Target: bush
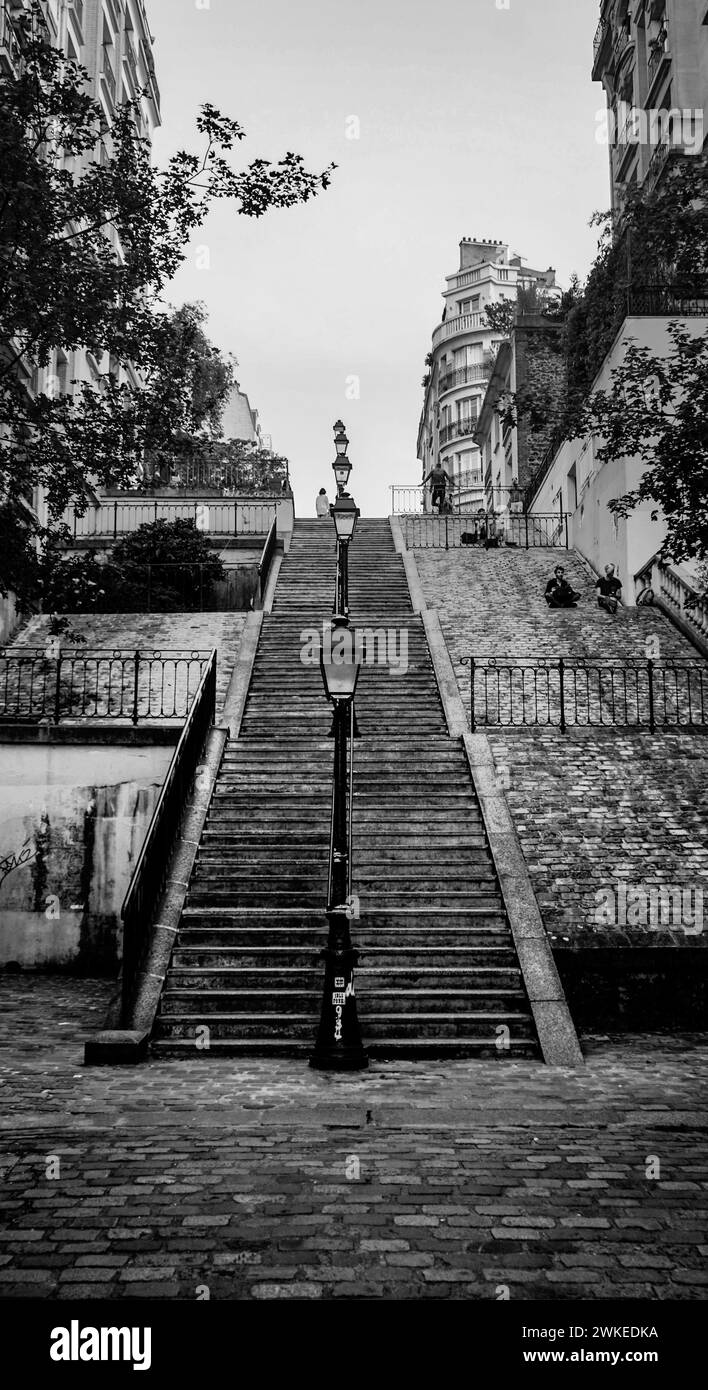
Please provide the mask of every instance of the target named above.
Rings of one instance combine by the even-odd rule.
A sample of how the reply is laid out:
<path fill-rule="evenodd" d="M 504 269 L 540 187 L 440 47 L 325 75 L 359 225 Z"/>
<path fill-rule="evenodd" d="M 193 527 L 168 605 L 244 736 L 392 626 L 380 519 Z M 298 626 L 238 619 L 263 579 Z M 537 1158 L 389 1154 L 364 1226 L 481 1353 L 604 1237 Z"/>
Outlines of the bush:
<path fill-rule="evenodd" d="M 114 612 L 162 612 L 197 611 L 210 606 L 216 583 L 224 577 L 224 568 L 220 558 L 212 549 L 207 536 L 199 531 L 191 519 L 143 525 L 117 545 L 109 562 L 102 564 L 94 552 L 61 560 L 47 554 L 44 564 L 43 605 L 45 612 L 62 613 Z"/>

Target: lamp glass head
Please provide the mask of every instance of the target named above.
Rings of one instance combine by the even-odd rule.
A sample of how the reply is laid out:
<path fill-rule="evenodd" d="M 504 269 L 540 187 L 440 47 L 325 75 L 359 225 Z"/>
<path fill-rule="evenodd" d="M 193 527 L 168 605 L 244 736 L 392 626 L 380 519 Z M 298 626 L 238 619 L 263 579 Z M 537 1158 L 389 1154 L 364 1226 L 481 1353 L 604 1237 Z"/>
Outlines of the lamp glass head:
<path fill-rule="evenodd" d="M 324 687 L 328 698 L 333 701 L 352 700 L 355 694 L 362 658 L 356 653 L 354 633 L 345 623 L 336 624 L 331 629 L 330 640 L 324 643 L 321 650 L 320 663 Z"/>
<path fill-rule="evenodd" d="M 335 525 L 338 541 L 350 541 L 354 534 L 360 513 L 354 501 L 348 494 L 340 496 L 332 507 L 331 512 Z"/>
<path fill-rule="evenodd" d="M 336 459 L 333 465 L 337 486 L 342 489 L 346 488 L 352 469 L 352 465 L 346 457 Z"/>

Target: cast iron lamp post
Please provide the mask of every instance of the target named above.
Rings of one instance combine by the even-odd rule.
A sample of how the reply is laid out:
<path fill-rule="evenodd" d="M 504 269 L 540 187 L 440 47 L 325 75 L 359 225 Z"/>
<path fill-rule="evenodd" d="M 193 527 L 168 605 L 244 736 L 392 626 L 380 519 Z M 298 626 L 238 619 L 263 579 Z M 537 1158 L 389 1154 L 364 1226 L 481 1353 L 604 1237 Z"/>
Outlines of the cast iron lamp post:
<path fill-rule="evenodd" d="M 346 435 L 344 423 L 340 420 L 335 423 L 334 429 L 335 433 L 336 459 L 332 465 L 335 476 L 339 496 L 343 495 L 346 489 L 352 467 L 347 455 L 349 441 Z"/>
<path fill-rule="evenodd" d="M 325 692 L 334 706 L 334 775 L 328 897 L 327 903 L 328 943 L 322 954 L 325 961 L 324 991 L 319 1031 L 309 1065 L 318 1069 L 348 1071 L 366 1068 L 369 1060 L 361 1041 L 354 990 L 354 969 L 359 955 L 351 943 L 350 926 L 351 901 L 350 897 L 351 809 L 347 794 L 348 784 L 347 742 L 352 740 L 354 729 L 354 699 L 361 661 L 353 652 L 353 637 L 345 617 L 339 615 L 332 626 L 328 648 L 321 653 L 321 668 Z"/>
<path fill-rule="evenodd" d="M 342 492 L 330 510 L 335 526 L 337 538 L 337 567 L 335 601 L 333 610 L 335 617 L 349 619 L 348 573 L 348 546 L 354 535 L 360 512 L 351 496 Z"/>

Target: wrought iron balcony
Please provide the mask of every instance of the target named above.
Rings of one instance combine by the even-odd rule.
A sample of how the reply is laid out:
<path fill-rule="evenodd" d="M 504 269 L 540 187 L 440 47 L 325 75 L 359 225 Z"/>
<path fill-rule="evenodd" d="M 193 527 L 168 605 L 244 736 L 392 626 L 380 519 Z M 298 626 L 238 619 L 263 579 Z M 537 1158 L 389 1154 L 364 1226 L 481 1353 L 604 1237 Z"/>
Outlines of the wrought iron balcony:
<path fill-rule="evenodd" d="M 478 421 L 476 416 L 470 416 L 461 420 L 457 420 L 446 426 L 441 429 L 439 440 L 441 447 L 452 440 L 457 439 L 474 437 Z"/>
<path fill-rule="evenodd" d="M 627 313 L 634 316 L 677 317 L 708 317 L 708 284 L 701 284 L 697 286 L 631 286 L 627 292 Z"/>
<path fill-rule="evenodd" d="M 439 395 L 463 385 L 480 383 L 485 384 L 490 380 L 490 372 L 485 366 L 472 364 L 461 368 L 446 371 L 440 378 L 438 390 Z"/>

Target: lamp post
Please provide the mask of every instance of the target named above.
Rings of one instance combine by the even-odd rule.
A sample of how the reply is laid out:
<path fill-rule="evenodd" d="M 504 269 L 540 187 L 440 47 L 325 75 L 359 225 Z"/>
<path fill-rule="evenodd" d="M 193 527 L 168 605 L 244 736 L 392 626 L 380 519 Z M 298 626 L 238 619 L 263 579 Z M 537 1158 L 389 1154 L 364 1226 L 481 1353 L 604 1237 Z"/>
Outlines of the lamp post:
<path fill-rule="evenodd" d="M 349 443 L 343 422 L 339 420 L 334 424 L 336 456 L 332 466 L 339 496 L 344 495 L 352 469 L 352 465 L 348 458 L 348 447 Z"/>
<path fill-rule="evenodd" d="M 334 772 L 328 896 L 327 900 L 328 944 L 322 953 L 325 963 L 324 990 L 319 1030 L 309 1065 L 316 1069 L 348 1071 L 367 1068 L 369 1060 L 361 1041 L 354 989 L 354 969 L 359 955 L 351 943 L 350 926 L 351 900 L 351 790 L 348 774 L 347 742 L 352 739 L 354 722 L 354 698 L 361 664 L 353 650 L 353 636 L 345 617 L 338 617 L 327 634 L 321 655 L 321 668 L 325 692 L 334 706 Z"/>
<path fill-rule="evenodd" d="M 333 611 L 335 618 L 348 619 L 349 613 L 348 578 L 348 546 L 354 535 L 360 512 L 351 496 L 347 493 L 341 493 L 329 511 L 334 521 L 337 538 L 337 560 L 335 602 Z"/>

